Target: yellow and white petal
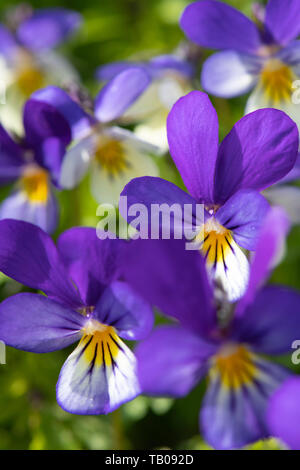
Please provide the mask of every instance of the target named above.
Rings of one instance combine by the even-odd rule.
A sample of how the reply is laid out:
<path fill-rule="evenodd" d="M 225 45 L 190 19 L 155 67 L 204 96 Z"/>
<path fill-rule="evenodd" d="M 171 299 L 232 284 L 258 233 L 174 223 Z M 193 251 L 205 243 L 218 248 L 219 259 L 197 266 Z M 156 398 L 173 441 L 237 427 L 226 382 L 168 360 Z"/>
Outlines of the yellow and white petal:
<path fill-rule="evenodd" d="M 59 183 L 61 187 L 67 189 L 71 189 L 75 187 L 82 179 L 86 173 L 90 165 L 90 163 L 96 148 L 96 143 L 95 136 L 91 134 L 76 143 L 69 149 L 64 157 L 61 169 L 61 173 Z"/>
<path fill-rule="evenodd" d="M 168 150 L 168 144 L 166 126 L 166 120 L 169 112 L 167 108 L 161 107 L 156 113 L 152 115 L 142 123 L 135 127 L 134 131 L 137 137 L 147 142 L 151 143 L 159 148 L 161 154 L 165 154 Z"/>
<path fill-rule="evenodd" d="M 52 50 L 53 51 L 47 51 L 47 53 L 42 53 L 36 54 L 36 58 L 39 65 L 45 76 L 48 85 L 53 84 L 62 86 L 67 85 L 71 83 L 79 83 L 80 79 L 78 72 L 74 68 L 70 62 L 63 56 L 56 51 Z"/>
<path fill-rule="evenodd" d="M 229 301 L 234 302 L 243 296 L 246 290 L 249 277 L 249 263 L 247 258 L 243 251 L 236 243 L 231 232 L 220 225 L 216 221 L 209 222 L 205 224 L 204 232 L 201 236 L 204 238 L 201 244 L 201 251 L 205 258 L 209 275 L 225 292 Z M 198 239 L 197 241 L 202 241 Z"/>
<path fill-rule="evenodd" d="M 133 399 L 141 392 L 136 373 L 136 359 L 130 349 L 121 341 L 113 327 L 103 325 L 92 319 L 92 328 L 87 328 L 78 346 L 65 362 L 60 374 L 57 386 L 57 400 L 61 407 L 69 412 L 79 414 L 105 414 L 111 412 L 123 403 Z"/>
<path fill-rule="evenodd" d="M 131 179 L 142 176 L 158 176 L 158 168 L 150 156 L 142 151 L 134 140 L 129 140 L 119 141 L 103 136 L 102 140 L 100 140 L 98 149 L 92 163 L 91 180 L 91 188 L 93 196 L 99 203 L 118 204 L 120 195 L 124 187 Z"/>
<path fill-rule="evenodd" d="M 150 85 L 145 91 L 137 100 L 122 116 L 121 121 L 130 122 L 141 121 L 154 114 L 161 109 L 161 105 L 162 106 L 159 94 L 159 84 L 157 81 L 153 81 Z"/>

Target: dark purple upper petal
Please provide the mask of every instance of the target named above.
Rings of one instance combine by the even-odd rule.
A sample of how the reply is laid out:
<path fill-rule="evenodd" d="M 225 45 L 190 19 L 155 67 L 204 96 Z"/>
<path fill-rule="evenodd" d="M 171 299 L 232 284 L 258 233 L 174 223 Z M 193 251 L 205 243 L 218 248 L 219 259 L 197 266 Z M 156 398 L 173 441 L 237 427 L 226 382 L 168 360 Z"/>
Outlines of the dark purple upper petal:
<path fill-rule="evenodd" d="M 78 29 L 81 24 L 81 15 L 74 11 L 62 8 L 53 8 L 51 9 L 38 9 L 29 18 L 22 22 L 18 28 L 17 33 L 18 40 L 27 48 L 35 51 L 39 51 L 45 49 L 51 49 L 69 37 L 74 31 Z"/>
<path fill-rule="evenodd" d="M 236 315 L 242 315 L 245 311 L 246 307 L 253 302 L 257 291 L 266 280 L 270 273 L 284 245 L 285 239 L 290 226 L 288 218 L 284 210 L 278 207 L 276 207 L 269 210 L 262 228 L 251 265 L 249 281 L 246 293 L 240 301 L 236 309 Z"/>
<path fill-rule="evenodd" d="M 46 168 L 50 173 L 53 183 L 57 186 L 60 176 L 61 165 L 66 152 L 66 147 L 63 142 L 59 138 L 55 137 L 51 137 L 42 141 L 38 147 L 36 147 L 35 152 L 36 159 L 40 165 Z"/>
<path fill-rule="evenodd" d="M 13 296 L 3 301 L 0 305 L 0 338 L 5 344 L 22 350 L 40 353 L 51 352 L 68 346 L 78 340 L 81 335 L 80 331 L 83 326 L 86 319 L 78 313 L 42 295 L 26 293 L 22 293 Z"/>
<path fill-rule="evenodd" d="M 270 33 L 274 41 L 280 44 L 287 44 L 291 40 L 296 38 L 300 33 L 300 9 L 299 0 L 285 0 L 284 2 L 281 0 L 269 0 L 266 9 L 265 27 L 268 33 Z"/>
<path fill-rule="evenodd" d="M 136 100 L 145 90 L 151 82 L 151 78 L 150 76 L 143 67 L 131 67 L 121 72 L 117 75 L 102 88 L 96 98 L 95 105 L 95 115 L 100 122 L 108 122 L 116 119 L 122 115 Z"/>
<path fill-rule="evenodd" d="M 214 199 L 215 203 L 223 203 L 235 192 L 240 189 L 249 189 L 262 190 L 275 183 L 285 176 L 293 167 L 296 161 L 298 153 L 299 137 L 297 126 L 284 112 L 274 109 L 262 109 L 249 114 L 236 123 L 232 130 L 223 141 L 220 146 L 216 167 Z"/>
<path fill-rule="evenodd" d="M 156 329 L 146 340 L 139 344 L 136 350 L 136 354 L 138 362 L 138 376 L 143 393 L 154 396 L 164 396 L 181 397 L 187 395 L 190 391 L 202 378 L 207 371 L 209 358 L 216 352 L 216 346 L 212 343 L 207 342 L 192 332 L 176 326 L 164 326 Z"/>
<path fill-rule="evenodd" d="M 189 62 L 180 58 L 175 55 L 166 54 L 164 55 L 156 56 L 148 62 L 147 67 L 152 71 L 154 75 L 166 71 L 178 73 L 189 78 L 193 78 L 195 71 L 193 65 Z"/>
<path fill-rule="evenodd" d="M 99 67 L 96 71 L 95 75 L 98 80 L 101 81 L 106 81 L 110 80 L 120 73 L 130 68 L 135 67 L 141 67 L 142 63 L 138 62 L 128 61 L 115 61 L 117 62 L 112 62 Z"/>
<path fill-rule="evenodd" d="M 216 216 L 220 224 L 231 230 L 233 232 L 235 241 L 242 247 L 249 250 L 255 250 L 257 243 L 259 234 L 265 219 L 266 214 L 269 209 L 269 205 L 265 198 L 256 191 L 246 190 L 240 190 L 231 197 L 217 212 Z"/>
<path fill-rule="evenodd" d="M 0 123 L 0 184 L 4 184 L 9 183 L 13 181 L 18 178 L 21 173 L 24 162 L 21 149 L 12 139 Z"/>
<path fill-rule="evenodd" d="M 49 86 L 34 92 L 31 96 L 31 98 L 38 101 L 47 103 L 55 108 L 65 119 L 68 123 L 72 131 L 72 135 L 73 139 L 79 138 L 80 136 L 88 131 L 93 123 L 93 119 L 83 109 L 83 108 L 72 99 L 67 92 L 60 88 L 55 86 Z"/>
<path fill-rule="evenodd" d="M 180 173 L 187 188 L 192 196 L 199 202 L 209 203 L 213 202 L 213 192 L 215 163 L 217 158 L 218 146 L 218 118 L 215 110 L 206 94 L 199 91 L 193 91 L 176 102 L 168 116 L 167 123 L 167 132 L 170 151 L 172 157 Z"/>
<path fill-rule="evenodd" d="M 284 287 L 276 286 L 266 287 L 259 292 L 253 302 L 246 310 L 243 317 L 235 319 L 233 327 L 232 339 L 250 344 L 252 348 L 259 352 L 266 354 L 281 354 L 293 352 L 292 345 L 294 341 L 299 339 L 300 323 L 300 293 Z"/>
<path fill-rule="evenodd" d="M 71 142 L 71 130 L 67 121 L 61 113 L 53 106 L 45 102 L 34 100 L 36 99 L 29 99 L 26 103 L 24 109 L 24 125 L 27 144 L 33 147 L 40 145 L 40 143 L 46 139 L 53 137 L 59 138 L 65 146 Z"/>
<path fill-rule="evenodd" d="M 145 338 L 150 332 L 153 326 L 154 320 L 152 310 L 148 303 L 139 296 L 126 282 L 114 281 L 104 291 L 93 313 L 93 317 L 100 322 L 114 327 L 122 338 L 129 340 L 140 340 Z"/>
<path fill-rule="evenodd" d="M 95 306 L 104 289 L 113 281 L 117 279 L 120 275 L 121 265 L 121 250 L 126 241 L 115 239 L 110 239 L 100 240 L 97 236 L 95 228 L 83 227 L 74 227 L 62 233 L 58 239 L 57 244 L 58 250 L 63 261 L 68 270 L 70 275 L 76 284 L 83 300 L 87 306 Z"/>
<path fill-rule="evenodd" d="M 270 400 L 267 411 L 267 421 L 270 432 L 270 434 L 280 439 L 293 450 L 300 450 L 300 405 L 299 401 L 300 393 L 300 377 L 295 377 L 288 378 L 282 385 L 273 395 Z"/>
<path fill-rule="evenodd" d="M 181 240 L 139 240 L 130 241 L 128 246 L 124 264 L 124 276 L 126 281 L 151 304 L 158 307 L 163 313 L 180 321 L 183 326 L 200 334 L 209 334 L 215 327 L 216 317 L 212 303 L 213 299 L 211 287 L 208 281 L 204 261 L 197 251 L 186 250 L 185 242 Z"/>
<path fill-rule="evenodd" d="M 53 242 L 49 235 L 38 227 L 29 223 L 7 219 L 0 221 L 0 271 L 19 282 L 32 288 L 41 290 L 62 303 L 71 307 L 78 307 L 82 306 L 82 302 L 72 283 Z"/>
<path fill-rule="evenodd" d="M 0 53 L 8 60 L 10 60 L 16 51 L 17 43 L 13 35 L 4 25 L 0 24 Z"/>
<path fill-rule="evenodd" d="M 254 23 L 239 11 L 224 3 L 212 0 L 201 0 L 188 5 L 184 11 L 180 21 L 180 25 L 188 38 L 201 46 L 213 49 L 232 49 L 244 52 L 254 52 L 260 47 L 260 37 L 257 29 Z"/>

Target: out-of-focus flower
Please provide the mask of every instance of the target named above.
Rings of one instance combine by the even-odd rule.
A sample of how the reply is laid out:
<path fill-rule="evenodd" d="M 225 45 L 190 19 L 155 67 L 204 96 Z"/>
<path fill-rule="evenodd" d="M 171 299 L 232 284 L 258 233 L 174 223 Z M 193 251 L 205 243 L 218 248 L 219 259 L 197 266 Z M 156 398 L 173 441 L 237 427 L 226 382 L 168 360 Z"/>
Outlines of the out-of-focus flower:
<path fill-rule="evenodd" d="M 297 97 L 297 81 L 300 77 L 300 42 L 295 40 L 300 32 L 300 9 L 298 0 L 269 0 L 266 8 L 264 21 L 260 10 L 256 24 L 234 8 L 221 2 L 213 0 L 204 0 L 195 2 L 186 8 L 180 21 L 181 27 L 189 39 L 204 47 L 223 50 L 208 58 L 203 67 L 201 80 L 203 88 L 209 93 L 221 97 L 228 98 L 247 93 L 254 88 L 254 92 L 250 95 L 246 108 L 246 113 L 265 107 L 274 107 L 284 111 L 300 125 L 299 101 Z"/>
<path fill-rule="evenodd" d="M 151 203 L 181 204 L 191 204 L 194 208 L 197 203 L 205 205 L 204 226 L 194 216 L 194 230 L 200 229 L 196 239 L 205 258 L 210 275 L 224 287 L 230 301 L 234 301 L 243 295 L 247 284 L 249 273 L 248 261 L 241 247 L 247 250 L 255 250 L 259 231 L 268 209 L 268 203 L 259 192 L 283 178 L 293 167 L 297 157 L 299 140 L 297 126 L 286 114 L 278 110 L 259 110 L 241 119 L 219 146 L 218 135 L 218 117 L 207 95 L 199 91 L 194 91 L 179 100 L 172 109 L 168 117 L 167 126 L 168 137 L 171 155 L 191 196 L 172 184 L 159 178 L 141 178 L 130 181 L 121 194 L 128 197 L 128 205 L 135 203 L 144 203 L 151 210 Z M 128 219 L 127 214 L 121 214 Z"/>
<path fill-rule="evenodd" d="M 284 240 L 288 227 L 287 219 L 282 209 L 276 208 L 270 210 L 261 233 L 250 272 L 250 279 L 246 294 L 235 307 L 223 302 L 216 306 L 213 300 L 213 293 L 207 277 L 203 259 L 193 251 L 186 251 L 181 240 L 134 240 L 129 247 L 126 280 L 146 299 L 167 315 L 179 321 L 178 325 L 165 325 L 156 329 L 137 347 L 138 371 L 142 392 L 152 396 L 183 397 L 207 374 L 209 380 L 200 415 L 200 427 L 204 439 L 215 448 L 226 449 L 241 447 L 269 435 L 265 414 L 270 396 L 287 377 L 290 371 L 266 359 L 265 355 L 279 355 L 290 352 L 300 326 L 299 293 L 281 286 L 262 287 Z"/>
<path fill-rule="evenodd" d="M 57 87 L 48 87 L 36 92 L 31 96 L 36 100 L 49 103 L 65 116 L 73 130 L 73 144 L 68 150 L 64 159 L 59 182 L 62 188 L 70 189 L 76 186 L 90 168 L 91 178 L 91 190 L 94 197 L 99 203 L 108 203 L 117 204 L 120 193 L 126 183 L 136 176 L 149 175 L 158 175 L 158 168 L 148 153 L 155 153 L 157 148 L 139 139 L 131 132 L 114 125 L 114 121 L 137 99 L 149 82 L 149 78 L 142 68 L 131 68 L 122 72 L 115 77 L 100 91 L 95 100 L 94 111 L 93 115 L 86 114 L 82 107 L 71 98 L 65 91 Z"/>
<path fill-rule="evenodd" d="M 11 220 L 0 221 L 0 270 L 16 280 L 32 288 L 40 290 L 47 295 L 27 293 L 18 294 L 7 299 L 0 306 L 0 337 L 6 344 L 21 350 L 42 353 L 58 350 L 68 346 L 79 340 L 79 344 L 63 365 L 57 385 L 57 402 L 68 412 L 79 414 L 101 414 L 110 412 L 139 394 L 140 388 L 136 374 L 136 359 L 131 351 L 120 338 L 127 340 L 139 340 L 146 337 L 152 328 L 153 318 L 151 308 L 134 291 L 128 284 L 119 280 L 122 271 L 121 256 L 123 242 L 118 240 L 98 240 L 95 229 L 89 228 L 73 228 L 63 233 L 59 238 L 56 247 L 50 237 L 36 226 L 23 222 Z"/>
<path fill-rule="evenodd" d="M 274 394 L 271 398 L 267 412 L 267 420 L 271 434 L 279 438 L 292 449 L 296 450 L 300 450 L 300 405 L 299 401 L 300 391 L 300 377 L 292 377 L 287 380 Z"/>
<path fill-rule="evenodd" d="M 19 134 L 23 130 L 20 118 L 22 107 L 26 99 L 36 90 L 50 84 L 65 84 L 78 80 L 78 74 L 67 60 L 52 49 L 64 41 L 80 27 L 82 17 L 77 12 L 61 8 L 52 9 L 38 9 L 34 11 L 29 10 L 13 25 L 11 30 L 4 25 L 0 25 L 0 54 L 1 88 L 5 95 L 5 103 L 0 105 L 0 115 L 2 123 Z"/>
<path fill-rule="evenodd" d="M 289 174 L 276 184 L 264 191 L 265 196 L 271 204 L 275 205 L 279 205 L 283 207 L 286 211 L 289 216 L 292 223 L 297 225 L 300 224 L 300 188 L 292 184 L 300 180 L 300 155 L 299 153 L 296 163 L 294 167 Z"/>
<path fill-rule="evenodd" d="M 62 161 L 67 147 L 71 141 L 71 129 L 68 122 L 54 107 L 48 104 L 31 99 L 25 103 L 23 119 L 25 132 L 24 138 L 14 141 L 4 128 L 0 125 L 0 185 L 15 183 L 14 191 L 0 205 L 0 219 L 10 218 L 19 219 L 35 224 L 50 233 L 55 230 L 58 218 L 58 209 L 53 190 L 54 186 L 59 189 L 58 181 L 60 174 Z"/>
<path fill-rule="evenodd" d="M 150 78 L 149 83 L 144 92 L 140 97 L 126 112 L 122 117 L 123 123 L 138 123 L 135 127 L 135 132 L 138 137 L 151 143 L 158 146 L 163 154 L 168 151 L 168 145 L 166 131 L 166 118 L 173 104 L 182 96 L 191 90 L 191 80 L 194 75 L 194 69 L 191 63 L 175 55 L 162 55 L 153 58 L 147 62 L 131 62 L 129 61 L 117 62 L 102 66 L 96 71 L 96 77 L 103 82 L 109 80 L 121 71 L 125 70 L 135 65 L 143 68 L 148 74 Z"/>

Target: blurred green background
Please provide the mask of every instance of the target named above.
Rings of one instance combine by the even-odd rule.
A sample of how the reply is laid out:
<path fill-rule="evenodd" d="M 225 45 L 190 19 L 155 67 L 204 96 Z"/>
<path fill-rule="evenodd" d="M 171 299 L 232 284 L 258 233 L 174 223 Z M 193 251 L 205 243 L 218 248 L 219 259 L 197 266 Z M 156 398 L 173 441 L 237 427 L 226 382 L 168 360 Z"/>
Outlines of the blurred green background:
<path fill-rule="evenodd" d="M 199 436 L 198 417 L 204 385 L 199 386 L 188 397 L 175 401 L 168 399 L 154 399 L 140 397 L 108 416 L 77 416 L 66 413 L 56 404 L 55 386 L 61 366 L 72 349 L 49 354 L 36 355 L 7 348 L 6 365 L 0 365 L 0 449 L 141 449 L 160 448 L 183 449 L 204 449 L 208 448 Z M 63 6 L 79 11 L 84 16 L 84 23 L 80 32 L 61 49 L 80 72 L 83 82 L 93 94 L 100 86 L 93 80 L 95 68 L 100 65 L 110 61 L 130 58 L 149 57 L 156 54 L 171 52 L 185 38 L 178 25 L 180 14 L 189 2 L 185 0 L 84 0 L 70 0 L 64 6 L 60 1 L 31 0 L 33 8 Z M 83 181 L 81 187 L 73 192 L 64 192 L 59 195 L 62 208 L 60 226 L 57 233 L 74 225 L 95 225 L 97 221 L 95 214 L 97 205 L 91 198 L 87 181 Z M 300 228 L 294 228 L 288 240 L 288 249 L 284 261 L 275 271 L 272 281 L 300 288 Z M 230 130 L 235 121 L 242 117 L 246 96 L 229 101 L 213 99 L 219 115 L 222 137 Z M 2 276 L 0 280 L 0 300 L 24 289 L 21 285 Z M 170 160 L 167 156 L 160 164 L 163 177 L 178 183 L 179 179 Z M 251 15 L 251 0 L 233 0 L 226 2 Z M 16 1 L 9 0 L 1 3 L 0 14 L 3 21 L 7 9 L 20 3 Z M 252 448 L 262 449 L 277 448 L 275 440 L 255 444 Z M 290 358 L 282 358 L 281 362 L 290 365 Z M 3 189 L 0 194 L 3 198 L 8 189 Z M 201 87 L 196 81 L 195 86 Z"/>

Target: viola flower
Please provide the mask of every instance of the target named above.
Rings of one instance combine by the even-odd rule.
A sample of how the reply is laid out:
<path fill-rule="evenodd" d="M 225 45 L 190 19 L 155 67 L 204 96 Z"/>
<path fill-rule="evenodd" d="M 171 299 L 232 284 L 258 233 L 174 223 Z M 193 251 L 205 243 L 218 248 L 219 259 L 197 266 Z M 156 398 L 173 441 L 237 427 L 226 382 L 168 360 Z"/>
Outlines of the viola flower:
<path fill-rule="evenodd" d="M 78 75 L 69 62 L 53 49 L 62 43 L 81 26 L 81 16 L 77 12 L 62 8 L 38 9 L 34 11 L 29 8 L 18 7 L 9 22 L 8 27 L 0 24 L 0 42 L 1 76 L 5 86 L 5 106 L 0 106 L 0 115 L 2 123 L 10 129 L 18 133 L 22 133 L 22 123 L 20 119 L 21 111 L 24 103 L 34 91 L 49 84 L 61 84 L 71 83 L 79 80 Z"/>
<path fill-rule="evenodd" d="M 122 72 L 114 78 L 100 91 L 95 100 L 94 110 L 92 114 L 87 114 L 80 104 L 75 102 L 66 92 L 57 87 L 48 87 L 34 93 L 31 97 L 39 101 L 48 103 L 56 108 L 68 121 L 73 130 L 73 141 L 64 158 L 59 183 L 62 188 L 73 189 L 82 179 L 90 169 L 91 181 L 91 191 L 95 199 L 100 203 L 108 203 L 117 204 L 120 193 L 126 183 L 136 176 L 150 175 L 155 176 L 159 173 L 156 165 L 148 153 L 155 153 L 157 148 L 140 140 L 131 132 L 116 126 L 114 122 L 137 98 L 148 84 L 149 79 L 147 74 L 140 68 L 132 68 Z"/>
<path fill-rule="evenodd" d="M 14 190 L 0 205 L 0 219 L 10 218 L 23 220 L 37 225 L 51 234 L 55 229 L 58 221 L 58 207 L 54 193 L 54 188 L 59 189 L 58 180 L 60 175 L 62 160 L 65 154 L 67 146 L 70 142 L 72 133 L 68 121 L 51 105 L 31 99 L 26 102 L 23 115 L 25 134 L 24 138 L 13 140 L 4 127 L 0 126 L 0 185 L 14 183 Z"/>
<path fill-rule="evenodd" d="M 133 399 L 141 392 L 136 374 L 136 359 L 131 351 L 121 338 L 128 340 L 138 340 L 143 338 L 151 331 L 153 319 L 150 307 L 126 283 L 119 280 L 122 270 L 122 242 L 118 240 L 98 240 L 95 229 L 89 228 L 73 228 L 60 235 L 56 247 L 50 237 L 36 226 L 23 222 L 11 220 L 0 221 L 0 270 L 16 280 L 32 288 L 40 290 L 47 296 L 31 293 L 23 293 L 10 297 L 0 304 L 0 337 L 7 345 L 26 351 L 39 353 L 50 352 L 64 348 L 78 341 L 78 345 L 63 365 L 57 384 L 57 401 L 62 408 L 69 412 L 79 414 L 101 414 L 111 412 L 123 403 Z"/>
<path fill-rule="evenodd" d="M 299 105 L 291 98 L 296 91 L 294 83 L 300 76 L 300 42 L 295 40 L 300 32 L 300 12 L 298 0 L 290 0 L 283 2 L 279 0 L 270 0 L 266 6 L 265 17 L 261 18 L 261 13 L 255 23 L 238 11 L 230 6 L 214 0 L 202 0 L 191 4 L 184 10 L 180 23 L 181 27 L 189 39 L 201 46 L 212 49 L 220 49 L 221 51 L 209 57 L 203 65 L 201 80 L 203 88 L 207 92 L 220 97 L 229 98 L 244 94 L 254 89 L 248 100 L 246 107 L 246 113 L 262 108 L 273 107 L 285 111 L 300 127 L 300 118 Z"/>
<path fill-rule="evenodd" d="M 171 155 L 191 196 L 171 183 L 158 178 L 141 178 L 131 181 L 120 194 L 128 198 L 128 206 L 137 203 L 144 203 L 150 212 L 152 203 L 165 204 L 195 205 L 202 203 L 205 207 L 204 224 L 194 220 L 196 239 L 205 258 L 210 276 L 224 287 L 230 301 L 235 301 L 244 293 L 248 281 L 249 271 L 248 261 L 242 249 L 255 251 L 258 233 L 269 206 L 265 199 L 259 192 L 280 180 L 294 167 L 298 152 L 298 132 L 296 124 L 283 112 L 271 109 L 257 111 L 241 119 L 219 146 L 218 137 L 218 117 L 206 93 L 195 91 L 182 98 L 173 106 L 167 121 L 167 131 Z M 121 214 L 130 222 L 129 218 L 120 205 Z"/>
<path fill-rule="evenodd" d="M 299 404 L 300 384 L 300 377 L 291 377 L 272 395 L 267 412 L 267 418 L 270 431 L 275 437 L 279 438 L 292 449 L 296 450 L 300 450 L 300 430 L 299 426 L 300 420 L 300 408 Z"/>
<path fill-rule="evenodd" d="M 182 240 L 134 240 L 130 248 L 125 278 L 141 295 L 166 315 L 178 321 L 177 325 L 165 325 L 157 328 L 137 347 L 138 375 L 143 393 L 151 396 L 182 397 L 188 394 L 192 388 L 207 375 L 208 383 L 200 415 L 200 432 L 207 443 L 218 449 L 230 449 L 244 446 L 269 435 L 265 414 L 271 396 L 289 375 L 290 371 L 271 361 L 266 356 L 274 356 L 291 352 L 292 343 L 298 336 L 300 321 L 299 305 L 300 297 L 299 292 L 280 286 L 261 287 L 271 270 L 288 228 L 287 218 L 281 209 L 275 208 L 270 211 L 263 227 L 251 268 L 249 285 L 246 294 L 235 307 L 225 302 L 215 303 L 202 258 L 195 251 L 186 251 Z"/>
<path fill-rule="evenodd" d="M 149 76 L 149 83 L 144 92 L 136 102 L 126 111 L 122 117 L 121 122 L 126 123 L 138 123 L 135 127 L 135 133 L 138 137 L 159 147 L 162 154 L 168 152 L 168 144 L 166 132 L 166 118 L 172 106 L 180 97 L 184 95 L 192 89 L 191 82 L 194 75 L 194 68 L 191 63 L 174 54 L 172 55 L 163 55 L 157 56 L 146 62 L 136 62 L 126 61 L 116 62 L 102 66 L 96 72 L 96 77 L 101 81 L 111 80 L 114 76 L 122 71 L 134 66 L 142 67 Z"/>

